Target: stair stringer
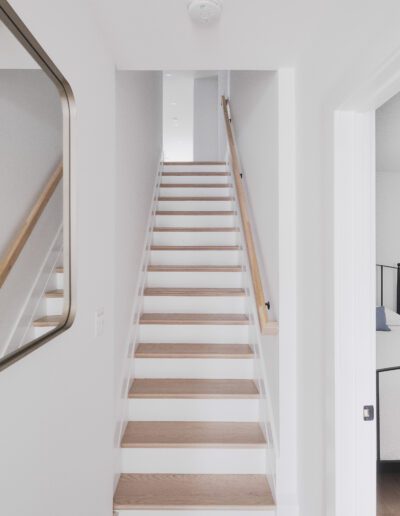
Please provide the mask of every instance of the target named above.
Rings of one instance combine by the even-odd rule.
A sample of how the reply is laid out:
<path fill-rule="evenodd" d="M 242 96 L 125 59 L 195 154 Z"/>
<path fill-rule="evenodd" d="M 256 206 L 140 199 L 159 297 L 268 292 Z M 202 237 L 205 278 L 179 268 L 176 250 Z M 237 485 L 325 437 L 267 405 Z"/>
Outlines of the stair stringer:
<path fill-rule="evenodd" d="M 270 384 L 265 366 L 265 360 L 260 329 L 258 322 L 258 315 L 247 249 L 237 195 L 236 183 L 234 180 L 232 166 L 229 157 L 229 152 L 227 152 L 226 162 L 229 171 L 232 175 L 232 180 L 234 196 L 234 203 L 236 226 L 240 228 L 239 237 L 239 241 L 242 248 L 244 271 L 243 269 L 244 286 L 249 292 L 247 307 L 248 307 L 248 315 L 253 323 L 250 328 L 252 336 L 250 340 L 254 348 L 254 352 L 256 357 L 255 366 L 256 379 L 262 396 L 259 402 L 260 420 L 264 434 L 267 439 L 269 450 L 267 456 L 267 471 L 272 472 L 268 474 L 268 481 L 273 495 L 276 501 L 276 464 L 278 453 L 279 445 L 274 413 L 270 396 Z M 275 338 L 271 336 L 263 338 Z"/>
<path fill-rule="evenodd" d="M 114 491 L 116 489 L 121 471 L 121 452 L 120 444 L 127 424 L 129 419 L 129 401 L 128 392 L 135 377 L 134 362 L 134 353 L 138 342 L 139 326 L 139 319 L 143 309 L 144 298 L 143 294 L 145 286 L 147 274 L 147 269 L 150 262 L 152 234 L 156 221 L 156 214 L 160 185 L 162 180 L 163 162 L 163 154 L 161 154 L 157 171 L 156 171 L 152 196 L 152 200 L 148 216 L 146 228 L 146 236 L 143 248 L 135 299 L 132 311 L 130 327 L 126 341 L 125 352 L 125 362 L 122 369 L 121 382 L 119 392 L 121 393 L 120 404 L 121 410 L 120 417 L 116 413 L 116 426 L 114 447 L 117 451 L 118 457 L 115 467 L 114 484 Z"/>

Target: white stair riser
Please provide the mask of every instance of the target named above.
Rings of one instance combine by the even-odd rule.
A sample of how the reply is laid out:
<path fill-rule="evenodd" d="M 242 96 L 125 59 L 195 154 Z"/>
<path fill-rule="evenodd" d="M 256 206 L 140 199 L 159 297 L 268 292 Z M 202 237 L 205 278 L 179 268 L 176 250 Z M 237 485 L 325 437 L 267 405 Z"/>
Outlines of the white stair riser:
<path fill-rule="evenodd" d="M 176 296 L 144 296 L 144 302 L 143 309 L 145 313 L 237 313 L 247 313 L 247 297 L 228 297 Z"/>
<path fill-rule="evenodd" d="M 254 378 L 254 359 L 159 359 L 135 358 L 135 378 L 186 378 L 209 379 L 250 379 Z"/>
<path fill-rule="evenodd" d="M 177 510 L 179 511 L 171 510 L 123 510 L 115 511 L 115 516 L 249 516 L 249 514 L 255 514 L 258 516 L 275 516 L 276 512 L 273 510 L 245 509 L 247 510 L 217 510 Z"/>
<path fill-rule="evenodd" d="M 151 250 L 150 263 L 153 265 L 236 265 L 241 265 L 242 259 L 242 251 L 230 250 L 213 250 L 209 251 L 203 250 Z"/>
<path fill-rule="evenodd" d="M 159 192 L 159 196 L 184 196 L 182 197 L 191 196 L 199 196 L 210 197 L 214 196 L 218 197 L 225 196 L 233 196 L 233 190 L 230 186 L 213 188 L 189 187 L 185 186 L 183 187 L 160 187 Z M 212 181 L 209 182 L 212 183 Z"/>
<path fill-rule="evenodd" d="M 156 218 L 155 226 L 162 227 L 234 227 L 236 222 L 235 216 L 229 215 L 217 215 L 219 216 L 211 215 L 157 215 Z"/>
<path fill-rule="evenodd" d="M 46 298 L 46 314 L 49 315 L 59 315 L 63 313 L 64 303 L 64 298 Z"/>
<path fill-rule="evenodd" d="M 128 418 L 132 421 L 180 421 L 239 422 L 259 422 L 259 412 L 260 400 L 254 399 L 138 399 L 129 399 L 128 404 Z"/>
<path fill-rule="evenodd" d="M 152 244 L 157 245 L 190 245 L 194 246 L 203 245 L 238 245 L 239 241 L 239 232 L 234 231 L 228 232 L 184 232 L 181 231 L 177 232 L 153 232 Z"/>
<path fill-rule="evenodd" d="M 161 325 L 156 325 L 142 324 L 139 329 L 140 342 L 177 343 L 186 343 L 190 342 L 197 343 L 229 343 L 245 344 L 249 343 L 249 337 L 250 329 L 249 325 Z"/>
<path fill-rule="evenodd" d="M 174 474 L 266 474 L 266 456 L 267 450 L 262 448 L 234 449 L 206 448 L 197 449 L 193 448 L 128 448 L 123 448 L 122 453 L 122 473 L 163 474 L 167 473 Z"/>
<path fill-rule="evenodd" d="M 163 170 L 165 172 L 227 172 L 227 164 L 199 165 L 188 165 L 182 164 L 184 165 L 164 165 Z"/>
<path fill-rule="evenodd" d="M 147 287 L 174 288 L 191 288 L 241 288 L 243 283 L 243 274 L 239 272 L 169 272 L 148 272 L 147 279 Z"/>
<path fill-rule="evenodd" d="M 56 278 L 56 288 L 60 290 L 63 290 L 64 288 L 64 273 L 57 273 L 55 274 Z"/>
<path fill-rule="evenodd" d="M 165 184 L 212 184 L 216 183 L 221 184 L 233 184 L 233 179 L 231 175 L 225 176 L 218 176 L 200 175 L 200 172 L 199 175 L 191 176 L 162 176 L 162 183 Z"/>
<path fill-rule="evenodd" d="M 233 211 L 233 201 L 210 201 L 206 200 L 196 201 L 191 200 L 189 201 L 177 200 L 157 201 L 157 210 L 166 211 L 228 211 Z"/>
<path fill-rule="evenodd" d="M 53 327 L 34 327 L 33 330 L 33 338 L 35 339 L 41 337 L 49 332 L 55 328 Z"/>

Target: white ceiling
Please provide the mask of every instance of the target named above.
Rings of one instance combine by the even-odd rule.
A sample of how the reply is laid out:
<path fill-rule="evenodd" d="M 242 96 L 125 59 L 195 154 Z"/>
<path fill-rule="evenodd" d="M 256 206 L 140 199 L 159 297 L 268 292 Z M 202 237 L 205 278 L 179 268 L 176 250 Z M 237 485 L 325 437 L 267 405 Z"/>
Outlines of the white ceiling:
<path fill-rule="evenodd" d="M 329 61 L 332 67 L 343 66 L 345 60 L 354 58 L 363 47 L 366 37 L 383 29 L 388 20 L 398 20 L 400 15 L 400 3 L 396 0 L 386 0 L 384 10 L 381 3 L 371 0 L 225 0 L 222 18 L 216 25 L 204 26 L 193 24 L 187 13 L 186 0 L 87 0 L 95 11 L 94 16 L 99 22 L 112 50 L 118 69 L 129 69 L 215 70 L 222 69 L 274 69 L 287 66 L 295 66 L 305 60 Z"/>

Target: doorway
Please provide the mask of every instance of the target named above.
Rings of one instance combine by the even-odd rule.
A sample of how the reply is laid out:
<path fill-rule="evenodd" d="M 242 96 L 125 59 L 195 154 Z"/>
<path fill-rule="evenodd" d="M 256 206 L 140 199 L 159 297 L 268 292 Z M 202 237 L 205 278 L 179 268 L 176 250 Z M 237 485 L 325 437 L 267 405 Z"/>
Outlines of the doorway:
<path fill-rule="evenodd" d="M 377 429 L 376 376 L 379 365 L 376 356 L 376 296 L 377 290 L 376 217 L 376 135 L 375 112 L 400 90 L 400 54 L 392 58 L 343 105 L 334 113 L 334 281 L 335 313 L 334 317 L 335 333 L 335 514 L 342 516 L 375 516 L 377 508 Z"/>

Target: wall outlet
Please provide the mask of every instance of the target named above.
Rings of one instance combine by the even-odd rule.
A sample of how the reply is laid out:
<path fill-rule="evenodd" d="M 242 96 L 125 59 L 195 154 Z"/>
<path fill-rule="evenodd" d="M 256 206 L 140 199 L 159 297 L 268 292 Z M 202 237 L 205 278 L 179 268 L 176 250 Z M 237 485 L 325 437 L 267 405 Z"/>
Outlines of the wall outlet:
<path fill-rule="evenodd" d="M 95 313 L 95 337 L 101 336 L 103 334 L 104 328 L 104 308 L 98 308 Z"/>

